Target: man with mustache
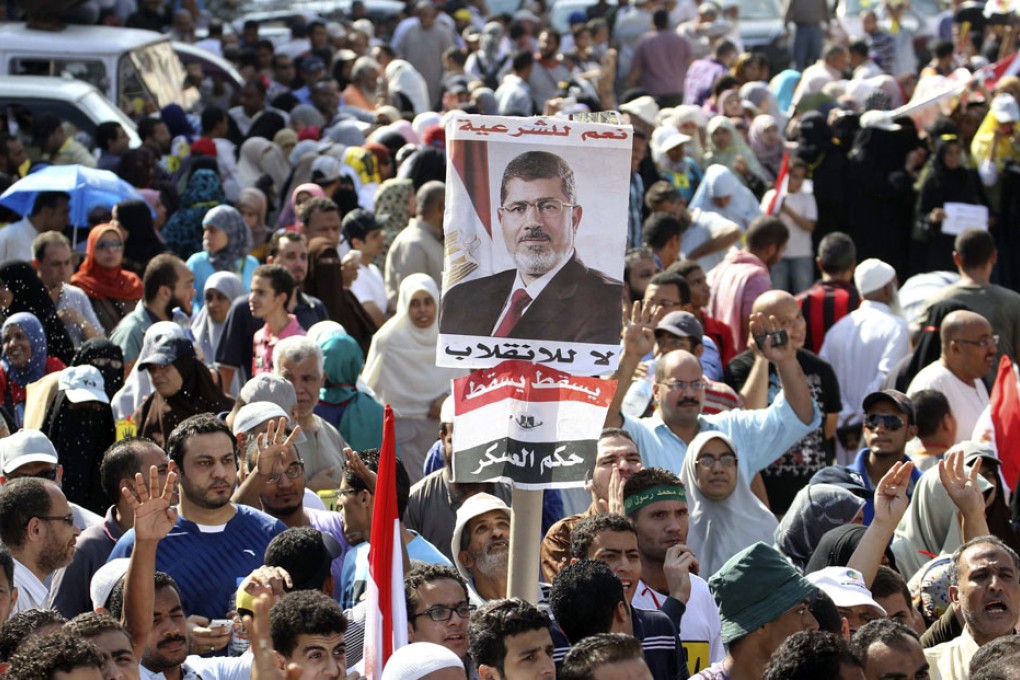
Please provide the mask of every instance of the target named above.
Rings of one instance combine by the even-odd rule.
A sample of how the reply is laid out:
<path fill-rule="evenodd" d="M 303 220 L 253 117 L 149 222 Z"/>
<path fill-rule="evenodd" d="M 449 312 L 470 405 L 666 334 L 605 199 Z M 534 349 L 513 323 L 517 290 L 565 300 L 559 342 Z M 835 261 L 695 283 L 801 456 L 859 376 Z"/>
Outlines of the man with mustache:
<path fill-rule="evenodd" d="M 457 511 L 457 520 L 451 544 L 455 565 L 462 576 L 466 579 L 470 603 L 479 606 L 489 601 L 505 598 L 507 593 L 511 510 L 502 500 L 486 493 L 478 493 L 465 501 Z"/>
<path fill-rule="evenodd" d="M 578 257 L 575 248 L 575 238 L 582 219 L 583 209 L 576 196 L 574 173 L 563 158 L 545 151 L 528 151 L 516 157 L 507 165 L 502 178 L 498 218 L 506 248 L 515 264 L 514 268 L 462 283 L 443 293 L 440 332 L 450 334 L 531 339 L 567 342 L 618 344 L 618 332 L 611 321 L 618 318 L 623 283 L 587 266 Z"/>
<path fill-rule="evenodd" d="M 172 468 L 180 477 L 180 497 L 174 531 L 159 543 L 155 568 L 170 575 L 179 586 L 180 597 L 184 610 L 200 621 L 200 626 L 191 632 L 197 641 L 193 648 L 208 653 L 223 649 L 230 640 L 230 629 L 208 628 L 209 620 L 224 618 L 233 608 L 233 597 L 238 580 L 262 565 L 264 552 L 271 539 L 286 528 L 282 522 L 248 506 L 231 503 L 231 497 L 237 482 L 237 452 L 234 438 L 225 423 L 212 414 L 200 414 L 183 420 L 166 441 Z M 135 528 L 126 532 L 114 547 L 109 559 L 130 556 L 135 547 Z M 285 433 L 270 433 L 268 446 L 288 448 L 293 444 L 294 433 L 284 441 Z"/>

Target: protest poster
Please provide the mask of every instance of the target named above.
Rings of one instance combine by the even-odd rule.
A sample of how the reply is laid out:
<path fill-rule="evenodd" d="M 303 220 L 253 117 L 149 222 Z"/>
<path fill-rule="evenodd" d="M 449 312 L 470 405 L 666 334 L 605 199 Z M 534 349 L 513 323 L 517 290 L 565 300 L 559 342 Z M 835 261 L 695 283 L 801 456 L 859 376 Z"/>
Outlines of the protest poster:
<path fill-rule="evenodd" d="M 445 266 L 436 365 L 447 367 L 486 368 L 507 360 L 531 361 L 579 375 L 605 374 L 618 365 L 623 271 L 627 234 L 632 131 L 630 126 L 586 123 L 554 118 L 521 118 L 455 115 L 446 126 L 448 158 L 445 223 Z"/>
<path fill-rule="evenodd" d="M 479 370 L 453 381 L 455 425 L 453 435 L 453 480 L 459 484 L 502 480 L 526 489 L 583 487 L 586 473 L 594 469 L 597 440 L 616 387 L 616 381 L 574 376 L 548 367 L 522 361 L 506 361 L 493 368 Z"/>

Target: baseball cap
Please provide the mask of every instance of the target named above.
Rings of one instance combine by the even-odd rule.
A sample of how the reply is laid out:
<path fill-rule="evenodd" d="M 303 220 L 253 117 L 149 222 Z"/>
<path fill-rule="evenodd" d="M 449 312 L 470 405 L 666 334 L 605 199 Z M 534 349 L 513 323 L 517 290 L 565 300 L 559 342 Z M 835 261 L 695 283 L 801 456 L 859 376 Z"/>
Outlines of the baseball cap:
<path fill-rule="evenodd" d="M 0 460 L 2 460 L 2 470 L 5 475 L 9 474 L 23 465 L 30 463 L 41 462 L 58 465 L 59 461 L 56 449 L 45 434 L 38 430 L 22 430 L 0 440 Z"/>
<path fill-rule="evenodd" d="M 162 336 L 157 339 L 150 348 L 148 352 L 139 357 L 137 364 L 140 370 L 147 370 L 149 365 L 165 366 L 181 358 L 196 356 L 193 344 L 186 338 L 171 336 Z"/>
<path fill-rule="evenodd" d="M 987 464 L 1001 465 L 1001 461 L 993 450 L 986 443 L 976 441 L 966 440 L 952 447 L 947 453 L 954 451 L 961 450 L 964 452 L 964 463 L 969 466 L 970 464 L 978 459 L 982 460 L 983 469 L 988 469 Z"/>
<path fill-rule="evenodd" d="M 67 398 L 73 403 L 81 403 L 93 401 L 109 404 L 109 398 L 105 391 L 105 382 L 97 367 L 89 365 L 67 367 L 60 373 L 58 389 L 64 392 Z"/>
<path fill-rule="evenodd" d="M 247 432 L 269 420 L 273 420 L 283 417 L 289 420 L 289 416 L 279 405 L 269 402 L 254 402 L 247 404 L 240 409 L 234 419 L 232 431 L 235 436 Z"/>
<path fill-rule="evenodd" d="M 864 398 L 862 406 L 865 412 L 874 404 L 880 401 L 890 401 L 895 404 L 908 419 L 908 424 L 913 424 L 915 415 L 912 402 L 908 396 L 898 390 L 888 389 L 871 393 Z"/>
<path fill-rule="evenodd" d="M 291 382 L 274 374 L 263 373 L 249 380 L 241 389 L 238 396 L 240 400 L 246 404 L 258 402 L 270 402 L 276 404 L 286 414 L 292 414 L 297 402 L 296 393 Z"/>
<path fill-rule="evenodd" d="M 663 153 L 691 141 L 692 137 L 684 134 L 674 128 L 668 128 L 663 133 L 658 136 L 657 145 Z"/>
<path fill-rule="evenodd" d="M 341 165 L 338 159 L 330 155 L 319 155 L 313 162 L 311 166 L 311 178 L 313 182 L 320 183 L 329 183 L 335 181 L 340 177 L 341 171 Z"/>
<path fill-rule="evenodd" d="M 688 337 L 695 338 L 700 342 L 704 334 L 703 326 L 692 313 L 685 311 L 675 311 L 667 314 L 662 318 L 655 328 L 656 332 L 661 331 L 665 331 L 680 337 Z"/>
<path fill-rule="evenodd" d="M 876 258 L 869 258 L 857 265 L 854 274 L 854 283 L 860 294 L 864 295 L 878 290 L 893 280 L 896 275 L 895 269 L 890 265 Z"/>
<path fill-rule="evenodd" d="M 100 608 L 106 608 L 111 594 L 116 586 L 126 574 L 131 558 L 116 558 L 102 565 L 92 576 L 89 587 L 89 594 L 93 610 Z"/>
<path fill-rule="evenodd" d="M 847 567 L 834 566 L 821 569 L 806 576 L 807 580 L 829 596 L 837 607 L 845 607 L 867 606 L 875 608 L 880 611 L 882 616 L 886 616 L 886 610 L 873 599 L 871 592 L 867 587 L 860 571 Z"/>
<path fill-rule="evenodd" d="M 1016 122 L 1020 119 L 1020 106 L 1012 95 L 1004 93 L 995 96 L 991 103 L 991 111 L 994 116 L 996 121 L 1001 124 Z"/>
<path fill-rule="evenodd" d="M 300 60 L 300 69 L 306 71 L 313 71 L 325 69 L 325 63 L 319 56 L 310 55 Z"/>

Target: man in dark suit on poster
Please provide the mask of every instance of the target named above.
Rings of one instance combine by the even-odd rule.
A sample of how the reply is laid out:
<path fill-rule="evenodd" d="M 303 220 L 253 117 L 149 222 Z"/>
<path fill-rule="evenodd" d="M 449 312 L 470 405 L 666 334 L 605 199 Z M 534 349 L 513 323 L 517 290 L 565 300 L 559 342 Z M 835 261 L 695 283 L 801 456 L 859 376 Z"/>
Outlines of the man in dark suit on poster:
<path fill-rule="evenodd" d="M 498 217 L 504 241 L 516 267 L 485 277 L 456 284 L 443 296 L 439 330 L 445 334 L 604 344 L 618 344 L 623 283 L 587 266 L 578 257 L 574 247 L 575 237 L 582 218 L 583 208 L 576 200 L 574 173 L 563 158 L 547 151 L 528 151 L 514 158 L 507 166 L 502 177 Z"/>

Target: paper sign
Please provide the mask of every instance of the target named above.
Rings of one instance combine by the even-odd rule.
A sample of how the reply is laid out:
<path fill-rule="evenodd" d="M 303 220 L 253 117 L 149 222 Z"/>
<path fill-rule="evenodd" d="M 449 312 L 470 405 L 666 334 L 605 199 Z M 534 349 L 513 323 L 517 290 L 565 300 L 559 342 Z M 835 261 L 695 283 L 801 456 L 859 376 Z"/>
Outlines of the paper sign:
<path fill-rule="evenodd" d="M 987 206 L 952 202 L 946 202 L 943 207 L 947 217 L 942 223 L 941 230 L 943 235 L 957 235 L 968 229 L 975 229 L 988 230 L 988 219 L 989 215 Z"/>

